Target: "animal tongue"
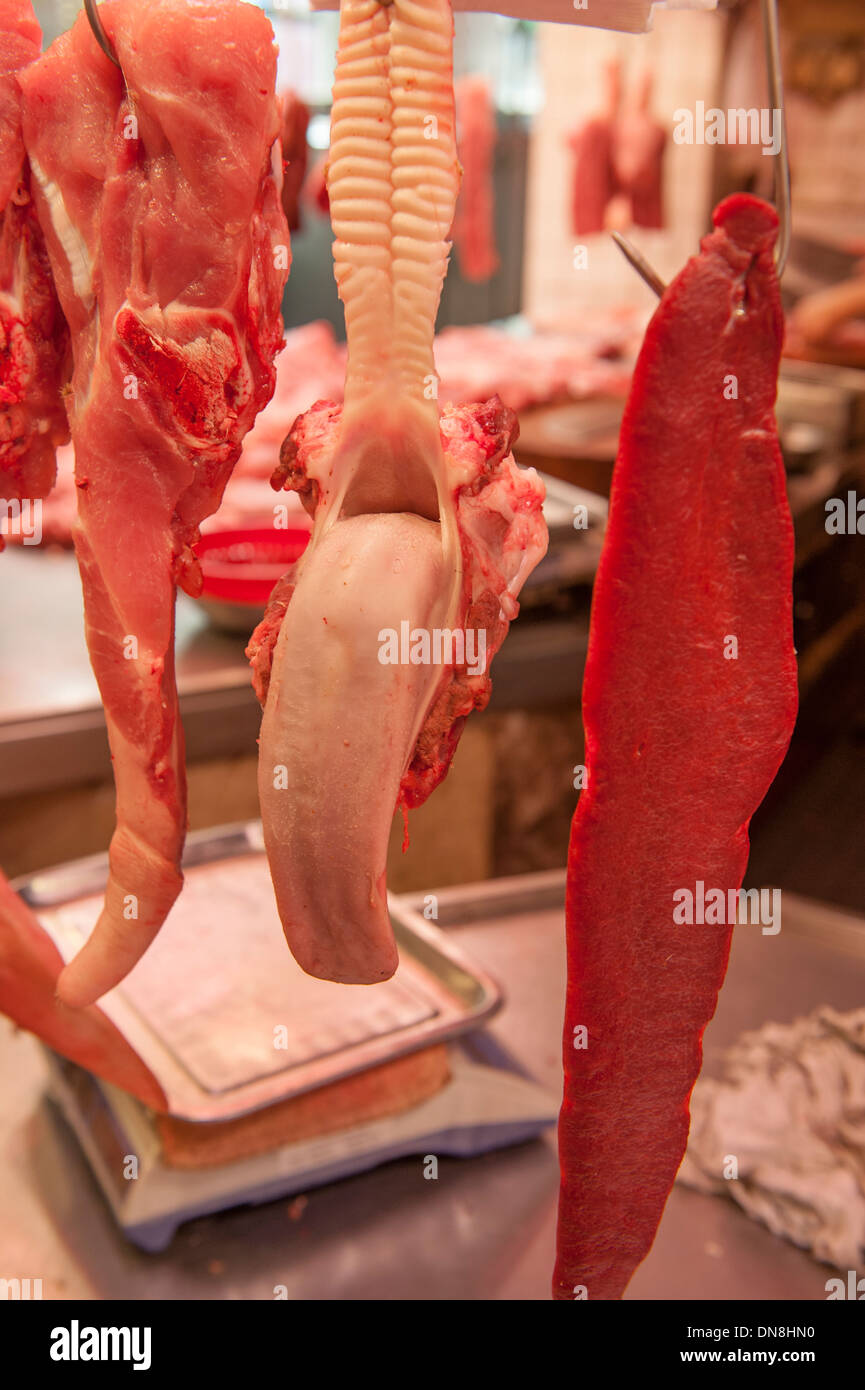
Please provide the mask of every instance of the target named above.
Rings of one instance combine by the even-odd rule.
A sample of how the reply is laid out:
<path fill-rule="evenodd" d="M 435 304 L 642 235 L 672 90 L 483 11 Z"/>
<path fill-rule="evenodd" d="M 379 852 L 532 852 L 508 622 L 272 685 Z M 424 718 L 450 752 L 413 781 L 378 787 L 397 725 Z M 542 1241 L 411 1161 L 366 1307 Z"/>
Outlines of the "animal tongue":
<path fill-rule="evenodd" d="M 278 638 L 269 695 L 262 724 L 259 789 L 266 845 L 287 940 L 297 961 L 309 974 L 348 983 L 373 983 L 393 975 L 398 957 L 388 919 L 385 872 L 389 832 L 401 780 L 441 669 L 430 665 L 387 665 L 378 660 L 382 632 L 434 628 L 444 583 L 439 524 L 407 513 L 349 517 L 329 530 L 304 566 Z"/>
<path fill-rule="evenodd" d="M 343 0 L 333 108 L 329 184 L 336 278 L 346 314 L 348 359 L 344 410 L 323 401 L 298 420 L 284 446 L 273 485 L 294 487 L 314 516 L 313 537 L 294 577 L 284 582 L 248 648 L 260 697 L 269 681 L 260 742 L 259 785 L 266 846 L 281 920 L 294 956 L 308 973 L 341 982 L 374 983 L 390 977 L 399 962 L 387 912 L 385 867 L 390 825 L 398 802 L 418 805 L 446 773 L 467 713 L 488 699 L 487 667 L 517 609 L 514 595 L 545 549 L 541 485 L 534 474 L 520 475 L 508 453 L 516 432 L 516 418 L 497 401 L 439 419 L 432 342 L 458 188 L 452 69 L 453 24 L 449 0 Z M 434 641 L 469 625 L 484 636 L 486 656 L 472 667 Z M 418 636 L 419 646 L 387 662 L 387 635 Z"/>
<path fill-rule="evenodd" d="M 329 182 L 336 278 L 346 314 L 348 357 L 345 403 L 337 441 L 315 481 L 317 503 L 313 535 L 277 642 L 260 740 L 259 786 L 265 837 L 280 915 L 291 950 L 308 973 L 344 982 L 372 983 L 392 976 L 398 958 L 387 913 L 385 866 L 389 830 L 402 779 L 442 673 L 441 665 L 392 665 L 379 660 L 382 632 L 445 626 L 459 603 L 458 542 L 438 426 L 433 338 L 458 187 L 452 84 L 452 18 L 447 0 L 397 0 L 386 8 L 366 0 L 343 0 L 334 92 Z"/>

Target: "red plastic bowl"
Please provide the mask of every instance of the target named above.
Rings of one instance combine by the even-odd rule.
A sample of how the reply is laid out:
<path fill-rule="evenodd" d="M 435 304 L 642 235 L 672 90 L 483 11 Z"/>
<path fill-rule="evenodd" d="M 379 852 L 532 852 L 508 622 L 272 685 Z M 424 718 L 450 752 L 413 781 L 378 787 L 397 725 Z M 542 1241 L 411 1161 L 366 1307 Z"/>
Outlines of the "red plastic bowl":
<path fill-rule="evenodd" d="M 205 534 L 195 548 L 201 564 L 203 583 L 201 598 L 263 609 L 275 584 L 304 551 L 309 540 L 310 531 L 301 527 L 293 527 L 285 530 L 269 528 L 219 531 Z"/>

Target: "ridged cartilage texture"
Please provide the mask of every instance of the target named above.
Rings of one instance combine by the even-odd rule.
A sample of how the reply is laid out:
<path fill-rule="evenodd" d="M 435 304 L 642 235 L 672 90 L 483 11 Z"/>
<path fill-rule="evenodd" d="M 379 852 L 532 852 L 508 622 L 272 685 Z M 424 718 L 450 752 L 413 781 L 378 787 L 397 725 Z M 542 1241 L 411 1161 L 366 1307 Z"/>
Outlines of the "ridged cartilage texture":
<path fill-rule="evenodd" d="M 336 279 L 345 308 L 349 353 L 346 401 L 391 378 L 397 389 L 419 400 L 429 400 L 428 378 L 435 374 L 433 351 L 434 326 L 449 254 L 448 233 L 452 224 L 458 188 L 452 73 L 452 19 L 448 0 L 398 0 L 386 7 L 373 0 L 349 0 L 343 9 L 334 91 L 329 179 Z"/>

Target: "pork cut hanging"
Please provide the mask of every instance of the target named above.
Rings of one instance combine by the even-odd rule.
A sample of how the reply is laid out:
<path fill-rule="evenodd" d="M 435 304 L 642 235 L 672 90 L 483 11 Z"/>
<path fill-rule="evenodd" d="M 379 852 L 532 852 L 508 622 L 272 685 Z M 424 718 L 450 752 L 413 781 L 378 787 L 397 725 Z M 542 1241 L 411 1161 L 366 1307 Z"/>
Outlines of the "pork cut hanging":
<path fill-rule="evenodd" d="M 447 263 L 457 187 L 452 64 L 453 21 L 448 0 L 343 0 L 332 118 L 329 182 L 336 278 L 346 313 L 348 360 L 344 407 L 323 401 L 299 419 L 285 443 L 274 483 L 298 490 L 314 520 L 312 539 L 295 573 L 282 582 L 249 648 L 259 693 L 265 701 L 260 743 L 259 785 L 265 840 L 281 918 L 292 953 L 307 973 L 342 982 L 374 983 L 392 975 L 398 959 L 387 912 L 386 851 L 394 808 L 418 805 L 447 773 L 466 715 L 489 699 L 489 663 L 518 610 L 518 590 L 546 549 L 541 480 L 512 461 L 517 419 L 498 401 L 439 413 L 433 349 L 434 325 Z"/>
<path fill-rule="evenodd" d="M 462 169 L 462 182 L 457 204 L 453 235 L 461 273 L 468 282 L 482 283 L 491 279 L 501 264 L 496 244 L 494 167 L 497 136 L 496 106 L 486 78 L 469 75 L 461 78 L 455 87 L 459 137 L 459 158 Z"/>
<path fill-rule="evenodd" d="M 28 0 L 0 0 L 0 493 L 11 517 L 11 503 L 42 499 L 55 481 L 55 446 L 69 436 L 61 391 L 69 363 L 68 332 L 56 298 L 42 232 L 35 214 L 21 127 L 21 98 L 15 74 L 41 55 L 41 35 Z M 59 951 L 32 913 L 0 872 L 0 1010 L 20 1028 L 33 1031 L 57 1051 L 134 1094 L 153 1108 L 166 1109 L 166 1100 L 153 1075 L 107 1017 L 95 1007 L 80 1012 L 63 1006 L 55 998 L 56 983 L 63 964 Z"/>
<path fill-rule="evenodd" d="M 260 10 L 239 0 L 110 0 L 99 12 L 122 71 L 99 50 L 84 14 L 24 76 L 24 131 L 39 212 L 63 309 L 72 333 L 74 364 L 70 410 L 79 505 L 75 544 L 83 584 L 88 645 L 106 713 L 117 792 L 117 816 L 104 909 L 90 939 L 60 979 L 59 994 L 69 1004 L 86 1005 L 121 980 L 151 942 L 180 890 L 186 807 L 183 743 L 174 675 L 174 607 L 177 583 L 193 595 L 201 583 L 193 548 L 201 521 L 217 507 L 247 430 L 274 390 L 273 359 L 281 344 L 281 297 L 288 270 L 288 233 L 281 207 L 272 28 Z"/>
<path fill-rule="evenodd" d="M 299 231 L 302 225 L 301 202 L 301 192 L 306 175 L 308 159 L 308 142 L 307 137 L 310 115 L 309 109 L 294 91 L 288 89 L 280 95 L 281 116 L 280 131 L 283 165 L 282 205 L 290 231 Z"/>
<path fill-rule="evenodd" d="M 70 367 L 68 330 L 57 300 L 41 228 L 35 214 L 21 124 L 21 95 L 16 75 L 41 55 L 41 34 L 29 0 L 0 0 L 0 498 L 5 505 L 44 498 L 52 486 L 56 475 L 55 449 L 70 437 L 61 391 Z"/>
<path fill-rule="evenodd" d="M 561 1181 L 555 1299 L 618 1300 L 651 1246 L 687 1142 L 689 1097 L 701 1067 L 703 1033 L 715 1010 L 726 967 L 748 853 L 748 826 L 785 756 L 797 713 L 797 681 L 792 629 L 793 534 L 774 412 L 784 322 L 773 255 L 779 222 L 773 207 L 739 193 L 716 207 L 713 232 L 667 289 L 645 335 L 624 417 L 612 485 L 609 522 L 594 590 L 583 695 L 588 779 L 574 818 L 569 846 L 567 892 L 568 985 L 563 1048 L 565 1083 L 559 1130 Z M 706 889 L 712 914 L 679 909 Z"/>
<path fill-rule="evenodd" d="M 75 1010 L 56 998 L 55 987 L 63 962 L 57 947 L 31 911 L 0 873 L 0 1011 L 11 1019 L 17 1027 L 33 1033 L 54 1050 L 89 1071 L 133 1095 L 155 1111 L 166 1111 L 169 1105 L 159 1082 L 126 1038 L 97 1005 Z"/>

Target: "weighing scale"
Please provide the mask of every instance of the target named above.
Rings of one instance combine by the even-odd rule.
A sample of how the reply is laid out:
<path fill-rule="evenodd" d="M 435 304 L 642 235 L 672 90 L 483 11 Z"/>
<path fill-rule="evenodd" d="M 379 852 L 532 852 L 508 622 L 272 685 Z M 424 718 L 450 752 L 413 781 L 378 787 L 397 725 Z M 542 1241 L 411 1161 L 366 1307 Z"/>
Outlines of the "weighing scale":
<path fill-rule="evenodd" d="M 471 1156 L 533 1138 L 556 1120 L 559 1100 L 534 1082 L 480 1028 L 503 1004 L 499 987 L 431 920 L 436 900 L 389 898 L 391 917 L 400 952 L 400 966 L 393 979 L 373 988 L 316 981 L 302 973 L 289 954 L 278 919 L 258 821 L 190 836 L 185 859 L 186 888 L 156 941 L 126 981 L 102 999 L 101 1006 L 154 1073 L 169 1100 L 169 1115 L 157 1116 L 132 1097 L 49 1051 L 50 1094 L 75 1133 L 115 1218 L 129 1239 L 149 1252 L 166 1248 L 181 1221 L 238 1205 L 268 1202 L 413 1154 L 428 1163 L 442 1155 Z M 16 885 L 68 960 L 75 953 L 99 917 L 108 859 L 102 854 L 40 874 Z"/>

